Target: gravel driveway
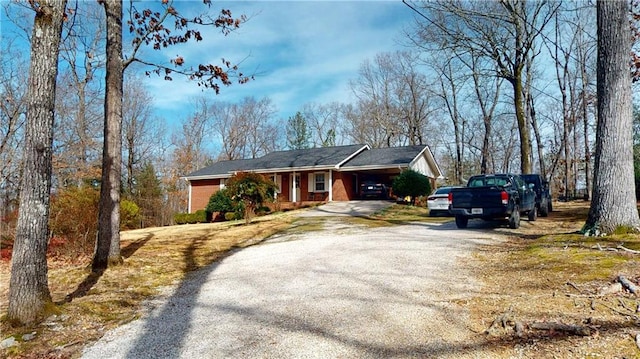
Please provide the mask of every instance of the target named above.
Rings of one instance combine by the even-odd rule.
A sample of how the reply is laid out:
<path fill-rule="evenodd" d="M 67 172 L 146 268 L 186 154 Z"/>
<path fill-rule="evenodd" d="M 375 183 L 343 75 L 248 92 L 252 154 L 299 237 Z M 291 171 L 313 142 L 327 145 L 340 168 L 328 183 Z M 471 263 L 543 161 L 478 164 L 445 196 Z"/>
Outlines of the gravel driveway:
<path fill-rule="evenodd" d="M 149 304 L 149 310 L 142 318 L 109 332 L 97 343 L 84 351 L 83 358 L 369 358 L 407 357 L 430 358 L 490 357 L 484 350 L 469 344 L 473 333 L 467 326 L 467 310 L 462 303 L 478 289 L 477 282 L 460 266 L 460 260 L 468 256 L 476 244 L 493 242 L 495 233 L 470 230 L 456 230 L 454 224 L 418 224 L 373 228 L 339 226 L 339 217 L 328 220 L 325 231 L 276 237 L 261 244 L 238 251 L 219 262 L 196 273 Z"/>

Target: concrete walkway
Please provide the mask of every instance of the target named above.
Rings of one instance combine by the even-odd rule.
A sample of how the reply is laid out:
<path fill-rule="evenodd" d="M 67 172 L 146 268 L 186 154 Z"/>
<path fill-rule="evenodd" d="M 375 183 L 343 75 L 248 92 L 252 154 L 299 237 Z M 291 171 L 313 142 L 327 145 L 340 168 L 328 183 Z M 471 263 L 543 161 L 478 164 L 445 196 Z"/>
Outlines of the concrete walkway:
<path fill-rule="evenodd" d="M 382 210 L 392 205 L 393 201 L 373 200 L 358 200 L 354 201 L 348 201 L 330 202 L 308 210 L 301 213 L 300 217 L 349 216 L 356 216 L 358 217 L 367 216 Z"/>

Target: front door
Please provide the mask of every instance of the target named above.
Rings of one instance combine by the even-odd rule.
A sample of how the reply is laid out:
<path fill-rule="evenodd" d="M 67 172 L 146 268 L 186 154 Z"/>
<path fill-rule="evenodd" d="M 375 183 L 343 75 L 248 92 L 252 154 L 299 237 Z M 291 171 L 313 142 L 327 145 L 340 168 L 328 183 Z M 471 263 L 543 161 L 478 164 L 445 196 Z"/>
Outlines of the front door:
<path fill-rule="evenodd" d="M 290 176 L 292 185 L 291 184 L 290 194 L 290 198 L 291 198 L 293 202 L 299 202 L 301 201 L 300 182 L 300 174 L 297 174 L 293 175 L 293 174 Z M 294 195 L 294 190 L 295 192 L 295 198 Z"/>

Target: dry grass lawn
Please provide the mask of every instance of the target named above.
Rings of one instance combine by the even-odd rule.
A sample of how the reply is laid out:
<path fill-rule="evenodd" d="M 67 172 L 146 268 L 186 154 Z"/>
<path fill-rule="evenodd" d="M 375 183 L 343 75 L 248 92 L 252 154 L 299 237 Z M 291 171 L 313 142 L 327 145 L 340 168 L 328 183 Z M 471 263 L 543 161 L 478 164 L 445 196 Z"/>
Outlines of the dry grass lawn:
<path fill-rule="evenodd" d="M 512 230 L 502 227 L 482 229 L 499 232 L 507 238 L 504 242 L 483 248 L 470 260 L 464 263 L 484 285 L 472 300 L 461 303 L 472 311 L 472 321 L 469 325 L 481 341 L 493 346 L 507 358 L 640 358 L 640 351 L 634 338 L 640 333 L 639 302 L 637 297 L 624 292 L 598 296 L 599 288 L 609 285 L 620 273 L 636 282 L 640 279 L 639 255 L 622 250 L 601 250 L 607 248 L 614 249 L 621 245 L 632 250 L 640 250 L 640 236 L 628 234 L 597 238 L 588 238 L 576 233 L 585 221 L 588 203 L 555 203 L 555 210 L 550 216 L 531 223 L 523 221 L 520 229 Z M 290 212 L 265 216 L 248 226 L 237 223 L 220 223 L 154 228 L 123 232 L 122 239 L 124 265 L 109 269 L 100 276 L 90 274 L 86 264 L 50 263 L 49 281 L 54 301 L 58 304 L 46 322 L 33 328 L 13 328 L 5 322 L 0 323 L 1 340 L 12 335 L 22 343 L 3 352 L 0 356 L 31 358 L 77 358 L 83 345 L 100 337 L 108 330 L 138 317 L 144 300 L 158 294 L 163 287 L 178 283 L 190 272 L 214 262 L 233 250 L 255 244 L 274 233 L 322 230 L 323 219 L 295 219 Z M 415 221 L 448 221 L 452 218 L 429 218 L 426 209 L 394 205 L 388 210 L 369 218 L 339 219 L 350 225 L 386 226 Z M 9 263 L 0 263 L 0 313 L 6 313 L 9 272 Z M 534 330 L 535 323 L 564 324 L 587 329 L 589 335 L 578 335 L 561 330 Z M 23 334 L 35 333 L 35 339 L 23 341 Z M 492 326 L 496 317 L 504 320 Z M 516 334 L 515 324 L 522 325 Z"/>
<path fill-rule="evenodd" d="M 144 229 L 122 232 L 121 241 L 124 264 L 110 269 L 98 276 L 90 273 L 89 264 L 77 265 L 50 263 L 49 285 L 56 307 L 51 309 L 51 316 L 41 325 L 30 328 L 13 328 L 4 321 L 0 325 L 1 340 L 13 335 L 21 344 L 3 351 L 0 356 L 27 358 L 68 358 L 77 357 L 83 345 L 100 337 L 108 330 L 137 318 L 144 300 L 158 294 L 163 287 L 178 283 L 190 272 L 212 263 L 234 250 L 257 243 L 273 234 L 288 228 L 293 219 L 289 212 L 259 218 L 247 226 L 240 221 L 220 223 L 187 225 Z M 0 313 L 6 313 L 8 301 L 9 263 L 4 261 L 0 266 Z M 23 341 L 23 335 L 35 333 L 35 339 Z"/>
<path fill-rule="evenodd" d="M 623 291 L 600 296 L 600 288 L 607 287 L 621 274 L 637 284 L 640 280 L 640 255 L 614 248 L 621 246 L 633 250 L 640 251 L 640 236 L 627 234 L 595 238 L 585 237 L 577 232 L 585 222 L 589 204 L 585 202 L 556 203 L 553 211 L 548 218 L 540 218 L 534 223 L 523 221 L 519 230 L 498 229 L 509 237 L 502 245 L 483 248 L 469 265 L 486 286 L 469 305 L 473 310 L 474 330 L 496 345 L 504 348 L 505 355 L 526 358 L 640 358 L 640 343 L 636 343 L 636 336 L 640 334 L 640 303 L 637 296 Z M 539 330 L 530 328 L 538 324 L 555 326 L 555 330 Z M 506 320 L 506 326 L 491 324 L 498 318 Z M 577 333 L 563 330 L 563 324 L 583 332 Z M 520 335 L 516 334 L 515 323 L 523 326 Z"/>

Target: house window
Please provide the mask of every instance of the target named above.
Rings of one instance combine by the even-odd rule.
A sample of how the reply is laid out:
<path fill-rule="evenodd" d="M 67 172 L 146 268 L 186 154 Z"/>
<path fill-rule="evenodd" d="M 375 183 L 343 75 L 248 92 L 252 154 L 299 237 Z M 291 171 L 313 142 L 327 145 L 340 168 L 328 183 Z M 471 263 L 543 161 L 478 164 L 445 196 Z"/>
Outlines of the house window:
<path fill-rule="evenodd" d="M 315 180 L 315 188 L 314 186 L 315 192 L 324 192 L 325 190 L 325 174 L 323 173 L 316 173 L 314 174 Z"/>
<path fill-rule="evenodd" d="M 220 184 L 219 189 L 221 190 L 225 188 L 226 184 L 226 180 L 225 178 L 221 178 L 220 180 Z"/>

